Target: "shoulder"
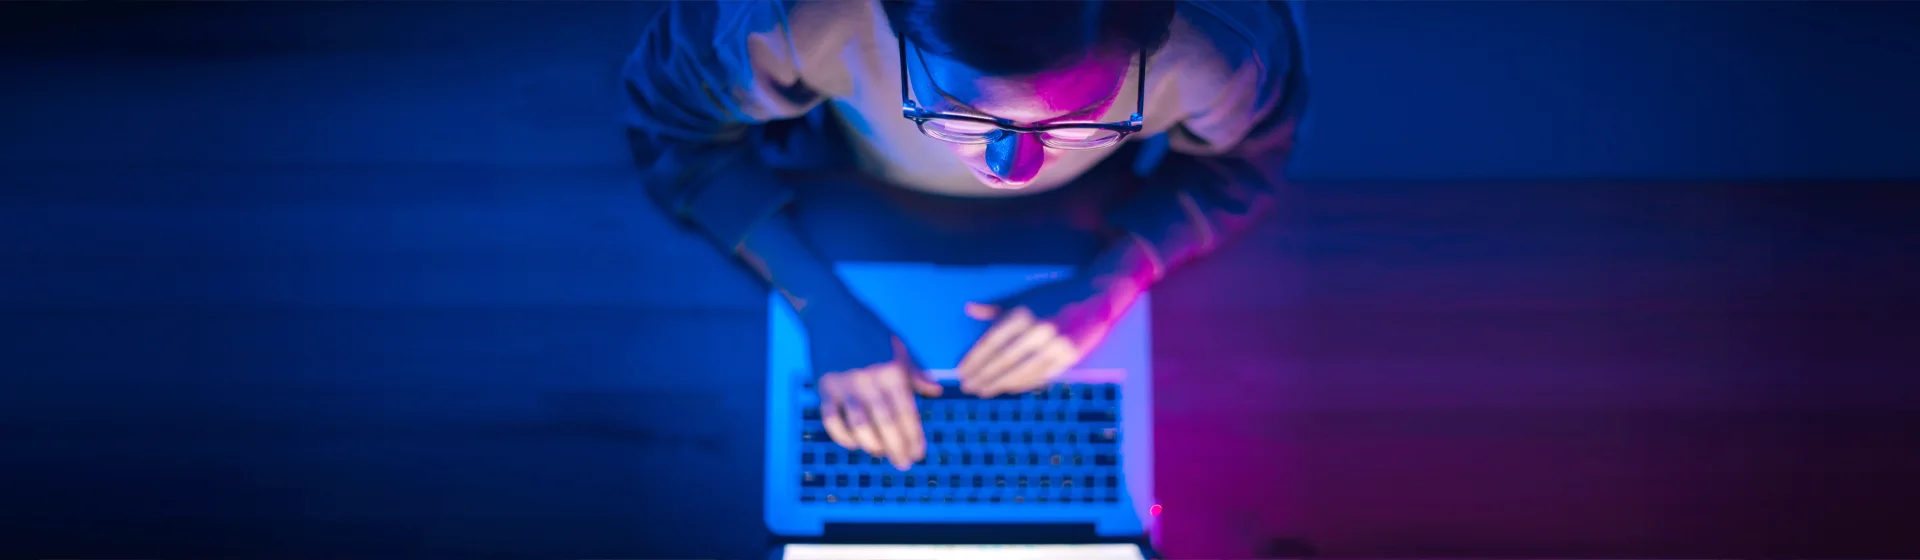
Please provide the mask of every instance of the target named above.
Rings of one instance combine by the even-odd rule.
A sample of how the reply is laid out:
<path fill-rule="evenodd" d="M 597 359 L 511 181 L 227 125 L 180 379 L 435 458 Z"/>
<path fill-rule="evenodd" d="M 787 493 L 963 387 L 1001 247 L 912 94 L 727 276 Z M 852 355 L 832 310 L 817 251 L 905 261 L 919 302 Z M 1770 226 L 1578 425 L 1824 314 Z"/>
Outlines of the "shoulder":
<path fill-rule="evenodd" d="M 1180 2 L 1166 49 L 1178 59 L 1179 68 L 1189 69 L 1181 77 L 1197 84 L 1222 85 L 1238 76 L 1258 75 L 1263 82 L 1282 82 L 1303 63 L 1303 45 L 1299 3 L 1279 0 L 1265 1 L 1211 1 L 1197 0 Z"/>
<path fill-rule="evenodd" d="M 1169 72 L 1163 80 L 1170 82 L 1166 88 L 1182 117 L 1175 146 L 1194 153 L 1218 153 L 1240 145 L 1248 138 L 1267 135 L 1270 130 L 1298 116 L 1305 100 L 1305 63 L 1297 3 L 1227 0 L 1211 2 L 1193 1 L 1180 3 L 1167 45 L 1153 63 Z"/>

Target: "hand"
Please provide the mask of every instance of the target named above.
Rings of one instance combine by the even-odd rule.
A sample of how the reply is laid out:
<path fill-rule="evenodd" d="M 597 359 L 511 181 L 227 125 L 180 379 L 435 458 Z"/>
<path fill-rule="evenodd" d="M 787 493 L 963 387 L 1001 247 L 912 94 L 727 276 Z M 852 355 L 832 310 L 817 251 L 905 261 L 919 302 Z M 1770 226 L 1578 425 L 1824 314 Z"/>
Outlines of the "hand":
<path fill-rule="evenodd" d="M 926 449 L 923 430 L 914 397 L 916 393 L 930 397 L 939 396 L 942 388 L 919 368 L 897 337 L 893 341 L 896 356 L 893 360 L 861 368 L 829 373 L 820 377 L 817 382 L 821 405 L 822 422 L 832 440 L 844 447 L 887 459 L 898 469 L 904 471 L 925 456 Z"/>
<path fill-rule="evenodd" d="M 1139 295 L 1128 283 L 1106 281 L 1106 277 L 1084 272 L 1076 276 L 1039 285 L 997 304 L 969 303 L 964 311 L 973 319 L 994 322 L 962 359 L 958 368 L 963 392 L 984 397 L 1036 389 L 1079 362 L 1104 339 L 1112 326 Z"/>

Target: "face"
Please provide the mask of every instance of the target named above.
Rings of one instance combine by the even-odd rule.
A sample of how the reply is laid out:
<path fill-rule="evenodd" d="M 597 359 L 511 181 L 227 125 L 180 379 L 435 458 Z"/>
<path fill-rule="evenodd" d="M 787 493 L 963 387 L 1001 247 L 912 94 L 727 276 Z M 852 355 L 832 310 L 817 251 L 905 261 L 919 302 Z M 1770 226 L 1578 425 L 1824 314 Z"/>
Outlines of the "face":
<path fill-rule="evenodd" d="M 1134 56 L 1130 52 L 1099 51 L 1062 68 L 1024 76 L 989 76 L 960 63 L 929 53 L 909 53 L 910 66 L 920 67 L 918 72 L 910 71 L 913 89 L 919 102 L 930 110 L 1003 119 L 1027 126 L 1075 122 L 1102 122 L 1124 82 Z M 1013 134 L 989 144 L 949 144 L 952 150 L 985 186 L 998 189 L 1021 189 L 1032 183 L 1039 173 L 1064 151 L 1044 146 L 1034 134 Z"/>

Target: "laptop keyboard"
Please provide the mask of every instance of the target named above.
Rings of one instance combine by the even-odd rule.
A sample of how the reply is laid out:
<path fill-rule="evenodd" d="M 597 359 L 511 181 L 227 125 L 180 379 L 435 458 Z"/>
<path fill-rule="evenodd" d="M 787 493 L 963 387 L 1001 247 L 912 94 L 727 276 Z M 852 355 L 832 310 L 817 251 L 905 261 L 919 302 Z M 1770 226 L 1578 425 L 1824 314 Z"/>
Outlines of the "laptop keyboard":
<path fill-rule="evenodd" d="M 1116 384 L 1058 384 L 1027 393 L 982 399 L 960 392 L 957 382 L 949 382 L 940 398 L 918 399 L 928 448 L 926 457 L 907 472 L 900 472 L 882 459 L 833 444 L 820 421 L 819 409 L 811 404 L 802 410 L 799 485 L 801 501 L 810 505 L 855 506 L 897 504 L 945 504 L 1007 507 L 1072 504 L 1097 505 L 1118 503 L 1125 488 L 1120 457 L 1120 387 Z"/>

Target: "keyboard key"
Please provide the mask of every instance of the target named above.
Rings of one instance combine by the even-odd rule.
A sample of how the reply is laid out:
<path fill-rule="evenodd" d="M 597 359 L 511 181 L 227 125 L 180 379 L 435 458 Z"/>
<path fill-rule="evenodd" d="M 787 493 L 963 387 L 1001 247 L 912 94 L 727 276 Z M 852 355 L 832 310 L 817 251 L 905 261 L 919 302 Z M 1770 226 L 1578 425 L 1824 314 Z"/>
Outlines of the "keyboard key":
<path fill-rule="evenodd" d="M 1110 475 L 1105 477 L 1105 483 L 1106 487 L 1111 488 L 1117 488 L 1118 486 L 1119 480 L 1118 476 Z"/>
<path fill-rule="evenodd" d="M 1083 410 L 1078 413 L 1078 421 L 1083 422 L 1115 422 L 1117 419 L 1115 412 L 1110 410 Z"/>
<path fill-rule="evenodd" d="M 816 463 L 816 454 L 812 452 L 803 452 L 801 456 L 801 463 L 804 465 L 811 465 Z"/>
<path fill-rule="evenodd" d="M 849 479 L 848 475 L 840 474 L 842 475 L 835 475 L 834 482 L 834 486 L 844 488 L 849 486 Z"/>
<path fill-rule="evenodd" d="M 820 420 L 820 412 L 818 408 L 810 407 L 802 410 L 802 419 L 808 421 L 816 421 Z"/>
<path fill-rule="evenodd" d="M 1112 444 L 1117 442 L 1118 429 L 1114 428 L 1104 428 L 1106 429 L 1096 430 L 1089 435 L 1088 442 L 1094 444 Z"/>
<path fill-rule="evenodd" d="M 825 487 L 827 482 L 825 476 L 813 473 L 803 473 L 801 479 L 801 487 Z"/>
<path fill-rule="evenodd" d="M 1095 466 L 1115 466 L 1118 464 L 1117 455 L 1103 453 L 1095 455 Z"/>
<path fill-rule="evenodd" d="M 1111 401 L 1119 399 L 1118 392 L 1118 386 L 1115 384 L 1104 384 L 1104 395 L 1105 399 Z"/>
<path fill-rule="evenodd" d="M 839 463 L 840 453 L 834 451 L 830 451 L 823 454 L 823 463 L 827 465 L 835 465 Z"/>
<path fill-rule="evenodd" d="M 806 442 L 825 443 L 831 442 L 830 434 L 824 430 L 810 430 L 803 432 L 801 439 Z"/>
<path fill-rule="evenodd" d="M 872 481 L 871 476 L 863 474 L 858 476 L 858 486 L 864 488 L 870 486 Z"/>

